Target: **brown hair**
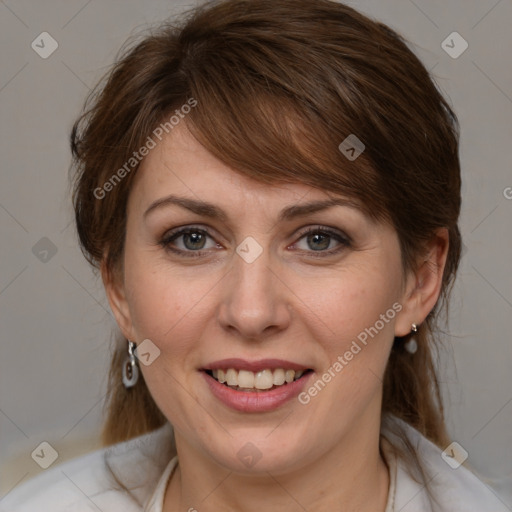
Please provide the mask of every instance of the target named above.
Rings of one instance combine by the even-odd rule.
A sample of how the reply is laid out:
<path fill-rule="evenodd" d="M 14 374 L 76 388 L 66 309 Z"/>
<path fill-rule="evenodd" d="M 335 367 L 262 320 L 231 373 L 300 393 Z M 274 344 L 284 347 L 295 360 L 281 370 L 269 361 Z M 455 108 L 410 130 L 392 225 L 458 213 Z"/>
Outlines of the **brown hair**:
<path fill-rule="evenodd" d="M 457 118 L 420 61 L 396 32 L 342 4 L 326 0 L 225 0 L 198 7 L 178 24 L 166 24 L 125 49 L 104 82 L 89 99 L 84 113 L 75 124 L 71 138 L 74 161 L 77 172 L 73 199 L 82 251 L 96 268 L 103 264 L 109 273 L 121 271 L 126 219 L 126 204 L 137 165 L 128 171 L 102 199 L 93 192 L 104 186 L 174 111 L 194 99 L 195 107 L 187 114 L 185 123 L 200 143 L 214 155 L 239 172 L 267 183 L 299 182 L 353 198 L 373 218 L 392 223 L 399 236 L 404 270 L 415 268 L 416 261 L 438 228 L 447 227 L 450 239 L 448 258 L 443 277 L 442 297 L 416 335 L 418 350 L 414 355 L 404 350 L 404 339 L 396 339 L 385 374 L 382 412 L 400 417 L 442 448 L 448 443 L 436 370 L 435 320 L 441 303 L 446 299 L 459 262 L 461 241 L 457 224 L 460 208 L 460 178 Z M 126 340 L 120 339 L 114 350 L 109 382 L 104 440 L 108 445 L 153 430 L 167 421 L 155 404 L 143 380 L 127 391 L 121 383 L 121 361 L 126 351 Z M 355 160 L 350 162 L 338 147 L 351 133 L 361 140 L 366 150 Z"/>

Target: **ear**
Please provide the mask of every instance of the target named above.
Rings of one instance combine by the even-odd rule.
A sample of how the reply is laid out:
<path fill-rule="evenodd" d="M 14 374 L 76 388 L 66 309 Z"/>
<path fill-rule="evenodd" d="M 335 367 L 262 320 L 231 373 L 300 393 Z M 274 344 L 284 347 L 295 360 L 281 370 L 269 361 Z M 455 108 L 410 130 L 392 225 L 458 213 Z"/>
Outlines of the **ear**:
<path fill-rule="evenodd" d="M 449 244 L 449 234 L 446 228 L 438 229 L 434 236 L 427 246 L 425 255 L 421 257 L 416 270 L 409 273 L 401 303 L 403 308 L 400 312 L 395 324 L 395 336 L 401 337 L 410 333 L 412 324 L 421 325 L 435 305 L 441 292 L 443 275 L 447 257 Z"/>
<path fill-rule="evenodd" d="M 119 327 L 124 337 L 128 340 L 135 340 L 135 334 L 133 326 L 129 307 L 125 292 L 123 279 L 120 273 L 109 271 L 105 263 L 105 259 L 103 259 L 100 270 L 103 283 L 110 306 Z"/>

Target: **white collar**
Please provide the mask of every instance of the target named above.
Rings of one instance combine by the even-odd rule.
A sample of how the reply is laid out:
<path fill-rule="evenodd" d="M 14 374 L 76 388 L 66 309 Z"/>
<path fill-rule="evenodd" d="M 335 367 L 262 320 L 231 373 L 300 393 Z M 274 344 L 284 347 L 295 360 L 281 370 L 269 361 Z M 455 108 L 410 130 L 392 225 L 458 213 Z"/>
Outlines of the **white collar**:
<path fill-rule="evenodd" d="M 441 458 L 441 450 L 410 425 L 394 416 L 388 415 L 383 419 L 381 433 L 381 449 L 389 471 L 390 479 L 388 497 L 385 512 L 511 512 L 499 498 L 494 491 L 463 466 L 454 470 Z M 176 455 L 168 463 L 160 477 L 154 490 L 145 503 L 144 512 L 162 512 L 164 498 L 167 485 L 178 463 L 178 459 Z M 394 445 L 404 447 L 404 436 L 412 444 L 424 468 L 426 479 L 438 504 L 432 503 L 426 490 L 425 481 L 415 474 L 397 454 Z"/>

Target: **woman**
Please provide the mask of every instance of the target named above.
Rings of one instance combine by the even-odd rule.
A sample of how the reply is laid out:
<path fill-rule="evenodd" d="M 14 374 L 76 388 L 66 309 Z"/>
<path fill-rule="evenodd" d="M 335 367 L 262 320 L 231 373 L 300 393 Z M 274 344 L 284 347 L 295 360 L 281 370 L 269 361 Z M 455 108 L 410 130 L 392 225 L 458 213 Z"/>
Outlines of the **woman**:
<path fill-rule="evenodd" d="M 108 448 L 60 466 L 13 493 L 4 510 L 243 511 L 262 510 L 447 511 L 504 511 L 507 507 L 463 465 L 464 451 L 447 437 L 435 366 L 435 319 L 456 274 L 460 253 L 460 176 L 457 119 L 424 68 L 397 33 L 344 5 L 325 0 L 224 0 L 199 8 L 179 26 L 165 26 L 123 54 L 73 130 L 72 147 L 77 171 L 74 195 L 77 227 L 84 254 L 101 273 L 110 304 L 122 334 L 112 360 L 104 441 Z"/>

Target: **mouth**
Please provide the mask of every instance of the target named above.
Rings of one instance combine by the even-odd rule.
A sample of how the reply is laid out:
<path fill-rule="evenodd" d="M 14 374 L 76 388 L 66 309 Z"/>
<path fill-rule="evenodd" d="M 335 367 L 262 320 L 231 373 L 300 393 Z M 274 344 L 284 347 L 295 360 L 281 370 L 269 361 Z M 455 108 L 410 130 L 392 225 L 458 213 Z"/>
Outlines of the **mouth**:
<path fill-rule="evenodd" d="M 221 384 L 236 391 L 251 392 L 257 393 L 266 392 L 285 387 L 290 384 L 304 378 L 314 371 L 311 369 L 303 369 L 297 370 L 289 368 L 270 368 L 264 369 L 254 372 L 249 370 L 233 368 L 218 368 L 216 369 L 203 369 L 204 372 Z"/>
<path fill-rule="evenodd" d="M 230 358 L 213 362 L 204 367 L 200 368 L 200 372 L 204 377 L 210 391 L 214 397 L 226 406 L 235 411 L 246 413 L 264 413 L 276 410 L 293 400 L 308 383 L 315 374 L 313 369 L 292 361 L 281 359 L 272 359 L 248 360 L 237 358 Z"/>

